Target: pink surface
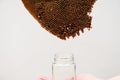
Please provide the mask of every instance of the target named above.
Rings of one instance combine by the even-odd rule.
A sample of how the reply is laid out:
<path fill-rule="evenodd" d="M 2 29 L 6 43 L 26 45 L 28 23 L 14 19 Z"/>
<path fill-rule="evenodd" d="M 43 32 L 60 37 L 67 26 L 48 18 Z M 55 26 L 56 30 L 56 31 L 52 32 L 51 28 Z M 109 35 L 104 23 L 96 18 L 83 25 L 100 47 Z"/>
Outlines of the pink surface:
<path fill-rule="evenodd" d="M 94 76 L 90 74 L 81 74 L 76 76 L 76 80 L 96 80 L 98 79 Z M 42 76 L 38 79 L 41 80 L 51 80 L 46 77 Z M 69 80 L 73 80 L 73 78 L 69 78 L 71 79 L 66 79 Z"/>

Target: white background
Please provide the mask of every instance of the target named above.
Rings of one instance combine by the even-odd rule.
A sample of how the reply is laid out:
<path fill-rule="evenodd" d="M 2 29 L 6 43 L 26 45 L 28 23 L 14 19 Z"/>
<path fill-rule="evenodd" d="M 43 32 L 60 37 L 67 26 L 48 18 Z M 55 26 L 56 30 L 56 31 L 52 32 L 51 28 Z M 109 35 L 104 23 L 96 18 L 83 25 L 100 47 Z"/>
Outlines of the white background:
<path fill-rule="evenodd" d="M 73 53 L 75 56 L 75 60 L 77 67 L 77 74 L 82 73 L 90 73 L 100 78 L 109 78 L 118 75 L 120 75 L 120 0 L 98 0 L 94 6 L 93 11 L 91 15 L 93 16 L 92 25 L 93 28 L 89 31 L 86 29 L 84 34 L 82 34 L 73 39 L 72 38 L 68 40 L 64 41 L 59 39 L 51 34 L 41 27 L 38 23 L 28 12 L 24 7 L 21 1 L 22 0 L 0 0 L 0 80 L 35 80 L 41 75 L 48 76 L 46 77 L 51 77 L 51 64 L 53 60 L 53 55 L 57 52 L 63 51 L 64 50 L 68 52 Z"/>

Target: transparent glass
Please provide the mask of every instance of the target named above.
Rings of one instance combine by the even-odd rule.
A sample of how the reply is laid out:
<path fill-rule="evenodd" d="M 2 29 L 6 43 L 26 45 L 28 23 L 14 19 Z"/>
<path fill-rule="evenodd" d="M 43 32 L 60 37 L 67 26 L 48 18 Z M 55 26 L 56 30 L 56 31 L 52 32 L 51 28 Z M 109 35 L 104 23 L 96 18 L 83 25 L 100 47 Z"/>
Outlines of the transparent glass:
<path fill-rule="evenodd" d="M 76 80 L 75 75 L 76 77 L 76 66 L 74 62 L 74 58 L 73 54 L 63 53 L 58 53 L 60 54 L 55 54 L 54 57 L 54 61 L 52 65 L 52 80 L 68 80 L 72 78 L 72 80 Z"/>

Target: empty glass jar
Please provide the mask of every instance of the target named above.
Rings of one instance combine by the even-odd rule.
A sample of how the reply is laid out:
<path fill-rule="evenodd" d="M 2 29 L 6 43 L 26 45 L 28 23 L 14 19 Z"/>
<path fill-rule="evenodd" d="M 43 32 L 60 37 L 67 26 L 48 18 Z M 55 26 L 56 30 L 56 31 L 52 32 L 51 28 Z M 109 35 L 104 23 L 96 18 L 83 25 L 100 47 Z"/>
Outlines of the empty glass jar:
<path fill-rule="evenodd" d="M 75 78 L 76 72 L 76 66 L 74 62 L 74 58 L 73 54 L 63 53 L 58 53 L 60 54 L 55 54 L 54 57 L 54 61 L 52 65 L 52 79 L 55 80 L 68 80 L 72 78 L 72 80 L 73 80 L 77 79 Z"/>

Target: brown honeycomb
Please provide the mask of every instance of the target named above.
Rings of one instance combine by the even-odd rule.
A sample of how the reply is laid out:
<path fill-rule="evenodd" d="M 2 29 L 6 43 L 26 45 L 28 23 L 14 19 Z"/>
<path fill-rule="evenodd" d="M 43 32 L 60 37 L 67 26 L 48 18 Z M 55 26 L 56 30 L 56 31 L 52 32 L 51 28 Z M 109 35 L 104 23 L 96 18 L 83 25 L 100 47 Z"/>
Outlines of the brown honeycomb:
<path fill-rule="evenodd" d="M 83 32 L 84 32 L 84 28 L 86 28 L 90 29 L 91 27 L 91 23 L 92 17 L 90 16 L 89 15 L 96 0 L 22 0 L 23 3 L 26 8 L 31 14 L 42 26 L 44 28 L 48 31 L 61 39 L 66 40 L 66 38 L 69 38 L 70 36 L 75 37 L 76 35 L 80 35 L 80 31 Z"/>

